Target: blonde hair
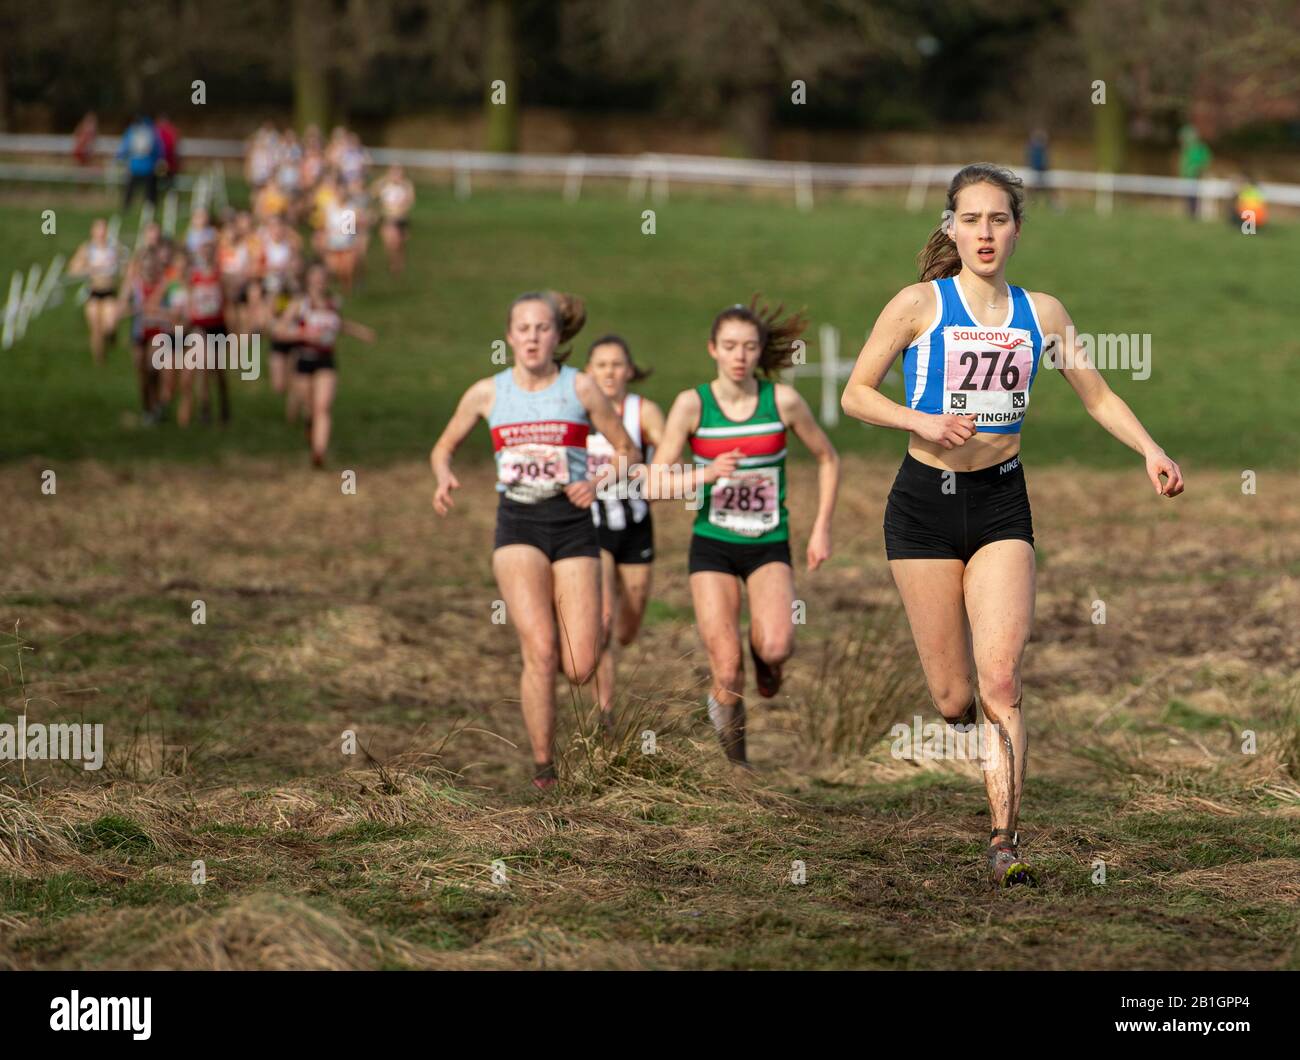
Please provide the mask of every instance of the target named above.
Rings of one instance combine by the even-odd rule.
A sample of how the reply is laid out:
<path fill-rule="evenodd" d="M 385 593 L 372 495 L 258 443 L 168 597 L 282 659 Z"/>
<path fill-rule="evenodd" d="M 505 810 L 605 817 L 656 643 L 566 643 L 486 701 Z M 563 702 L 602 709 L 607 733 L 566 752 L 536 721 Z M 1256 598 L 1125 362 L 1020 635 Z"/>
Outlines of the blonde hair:
<path fill-rule="evenodd" d="M 562 363 L 572 351 L 558 348 L 576 336 L 586 322 L 585 303 L 577 295 L 551 290 L 537 292 L 527 292 L 516 297 L 510 305 L 507 316 L 507 331 L 511 325 L 514 308 L 521 303 L 531 301 L 541 301 L 551 309 L 559 337 L 558 345 L 553 358 L 556 363 Z"/>

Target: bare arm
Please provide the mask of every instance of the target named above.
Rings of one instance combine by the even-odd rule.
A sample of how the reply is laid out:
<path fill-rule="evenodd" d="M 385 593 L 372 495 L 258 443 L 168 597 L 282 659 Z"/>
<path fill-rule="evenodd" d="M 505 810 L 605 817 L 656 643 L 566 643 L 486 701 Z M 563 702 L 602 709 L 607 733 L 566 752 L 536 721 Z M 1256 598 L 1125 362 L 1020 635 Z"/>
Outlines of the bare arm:
<path fill-rule="evenodd" d="M 680 392 L 668 414 L 652 464 L 648 466 L 645 500 L 658 500 L 678 497 L 734 473 L 741 451 L 737 449 L 723 454 L 706 466 L 678 467 L 690 435 L 699 425 L 702 409 L 698 393 L 693 389 Z"/>
<path fill-rule="evenodd" d="M 610 442 L 621 462 L 613 464 L 598 476 L 600 481 L 585 479 L 566 485 L 565 492 L 571 502 L 580 507 L 591 507 L 598 489 L 606 485 L 609 477 L 618 473 L 619 467 L 629 469 L 641 460 L 640 450 L 634 445 L 613 405 L 590 376 L 584 372 L 579 372 L 575 381 L 576 394 L 586 409 L 593 425 Z"/>
<path fill-rule="evenodd" d="M 474 383 L 462 397 L 451 419 L 431 451 L 430 462 L 437 484 L 433 505 L 438 514 L 445 516 L 454 505 L 450 492 L 460 486 L 451 468 L 451 459 L 457 449 L 469 435 L 479 419 L 489 415 L 495 396 L 495 381 L 489 377 Z"/>
<path fill-rule="evenodd" d="M 818 462 L 819 501 L 817 514 L 810 534 L 807 552 L 807 570 L 814 570 L 831 555 L 831 524 L 838 491 L 840 461 L 834 446 L 814 417 L 806 401 L 793 387 L 785 384 L 776 384 L 776 397 L 779 414 L 784 422 L 807 447 Z"/>
<path fill-rule="evenodd" d="M 846 414 L 869 424 L 908 431 L 948 449 L 961 445 L 975 433 L 974 417 L 928 414 L 900 405 L 879 392 L 879 387 L 898 356 L 922 334 L 934 318 L 936 296 L 930 283 L 917 283 L 901 290 L 882 310 L 860 354 L 842 395 L 841 406 Z"/>
<path fill-rule="evenodd" d="M 1042 356 L 1054 355 L 1062 374 L 1077 394 L 1090 416 L 1114 437 L 1144 457 L 1149 478 L 1158 494 L 1170 497 L 1177 496 L 1185 488 L 1179 467 L 1152 438 L 1124 400 L 1114 393 L 1092 363 L 1085 346 L 1076 342 L 1073 351 L 1062 351 L 1063 336 L 1074 334 L 1073 322 L 1062 303 L 1053 296 L 1035 292 L 1030 294 L 1038 310 L 1047 345 Z"/>
<path fill-rule="evenodd" d="M 343 332 L 366 343 L 372 343 L 376 337 L 375 331 L 369 327 L 358 322 L 340 319 L 340 327 Z"/>
<path fill-rule="evenodd" d="M 662 442 L 666 424 L 665 415 L 660 407 L 654 402 L 643 398 L 640 404 L 640 418 L 641 434 L 645 449 L 658 448 Z"/>

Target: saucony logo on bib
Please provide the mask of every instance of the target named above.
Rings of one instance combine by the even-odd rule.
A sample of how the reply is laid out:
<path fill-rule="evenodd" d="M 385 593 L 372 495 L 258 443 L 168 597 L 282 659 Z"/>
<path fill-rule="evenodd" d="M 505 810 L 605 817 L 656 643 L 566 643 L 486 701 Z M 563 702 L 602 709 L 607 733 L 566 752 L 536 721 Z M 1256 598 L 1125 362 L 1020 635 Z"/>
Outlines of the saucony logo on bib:
<path fill-rule="evenodd" d="M 951 339 L 962 341 L 977 341 L 988 342 L 1006 349 L 1013 349 L 1018 346 L 1026 343 L 1026 339 L 1009 331 L 1001 330 L 996 331 L 953 328 L 951 332 Z"/>

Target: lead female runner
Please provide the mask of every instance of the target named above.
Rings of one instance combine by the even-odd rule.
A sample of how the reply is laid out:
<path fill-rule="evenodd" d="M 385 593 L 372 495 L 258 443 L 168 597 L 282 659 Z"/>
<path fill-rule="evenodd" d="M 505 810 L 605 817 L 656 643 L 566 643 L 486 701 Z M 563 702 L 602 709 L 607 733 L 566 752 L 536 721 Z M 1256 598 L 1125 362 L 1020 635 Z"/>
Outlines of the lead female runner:
<path fill-rule="evenodd" d="M 989 880 L 995 888 L 1036 882 L 1031 868 L 1019 854 L 1017 824 L 1025 774 L 1027 738 L 1022 716 L 1021 664 L 1034 612 L 1035 562 L 1031 513 L 1020 456 L 1020 432 L 1041 355 L 1046 349 L 1095 421 L 1142 456 L 1156 495 L 1173 497 L 1184 491 L 1180 468 L 1150 436 L 1126 403 L 1109 388 L 1080 347 L 1063 352 L 1061 335 L 1074 335 L 1072 319 L 1056 297 L 1008 285 L 1004 274 L 1022 231 L 1024 193 L 1022 180 L 1000 167 L 982 162 L 961 168 L 949 185 L 943 220 L 918 257 L 921 282 L 902 289 L 880 313 L 841 398 L 844 412 L 866 423 L 910 431 L 908 450 L 889 495 L 884 520 L 885 551 L 910 624 L 932 699 L 950 725 L 975 723 L 977 698 L 996 738 L 984 774 L 993 825 L 988 853 Z M 906 405 L 898 405 L 878 389 L 900 352 L 903 356 Z"/>

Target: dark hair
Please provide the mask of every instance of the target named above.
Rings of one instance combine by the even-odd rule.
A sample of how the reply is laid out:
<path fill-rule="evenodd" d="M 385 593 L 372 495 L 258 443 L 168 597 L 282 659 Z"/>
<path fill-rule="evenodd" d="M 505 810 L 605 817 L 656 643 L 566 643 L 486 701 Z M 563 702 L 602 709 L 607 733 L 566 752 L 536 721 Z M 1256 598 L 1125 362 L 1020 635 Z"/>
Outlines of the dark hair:
<path fill-rule="evenodd" d="M 640 382 L 652 374 L 652 369 L 641 369 L 634 360 L 627 342 L 619 335 L 611 333 L 603 336 L 593 341 L 588 349 L 585 362 L 589 365 L 595 349 L 603 345 L 616 345 L 621 348 L 629 366 L 632 370 L 631 383 Z"/>
<path fill-rule="evenodd" d="M 944 217 L 917 257 L 919 280 L 923 282 L 956 275 L 961 270 L 961 259 L 955 242 L 945 231 L 947 224 L 955 215 L 957 194 L 960 190 L 973 184 L 988 183 L 1000 188 L 1008 194 L 1013 218 L 1018 225 L 1024 219 L 1024 188 L 1022 180 L 1009 170 L 990 163 L 974 163 L 964 167 L 955 174 L 948 187 Z"/>
<path fill-rule="evenodd" d="M 559 335 L 559 342 L 552 359 L 557 363 L 562 363 L 571 353 L 570 349 L 561 350 L 557 347 L 567 342 L 579 332 L 586 322 L 586 313 L 584 301 L 576 295 L 552 290 L 529 292 L 519 295 L 511 302 L 507 315 L 507 330 L 509 329 L 515 306 L 526 301 L 540 301 L 550 306 Z"/>
<path fill-rule="evenodd" d="M 710 343 L 715 342 L 721 325 L 727 320 L 737 320 L 754 325 L 757 329 L 761 351 L 756 372 L 771 377 L 792 364 L 795 342 L 808 325 L 808 319 L 802 311 L 782 319 L 783 303 L 774 309 L 759 305 L 759 294 L 754 294 L 748 307 L 738 303 L 724 310 L 715 317 L 710 333 Z"/>

